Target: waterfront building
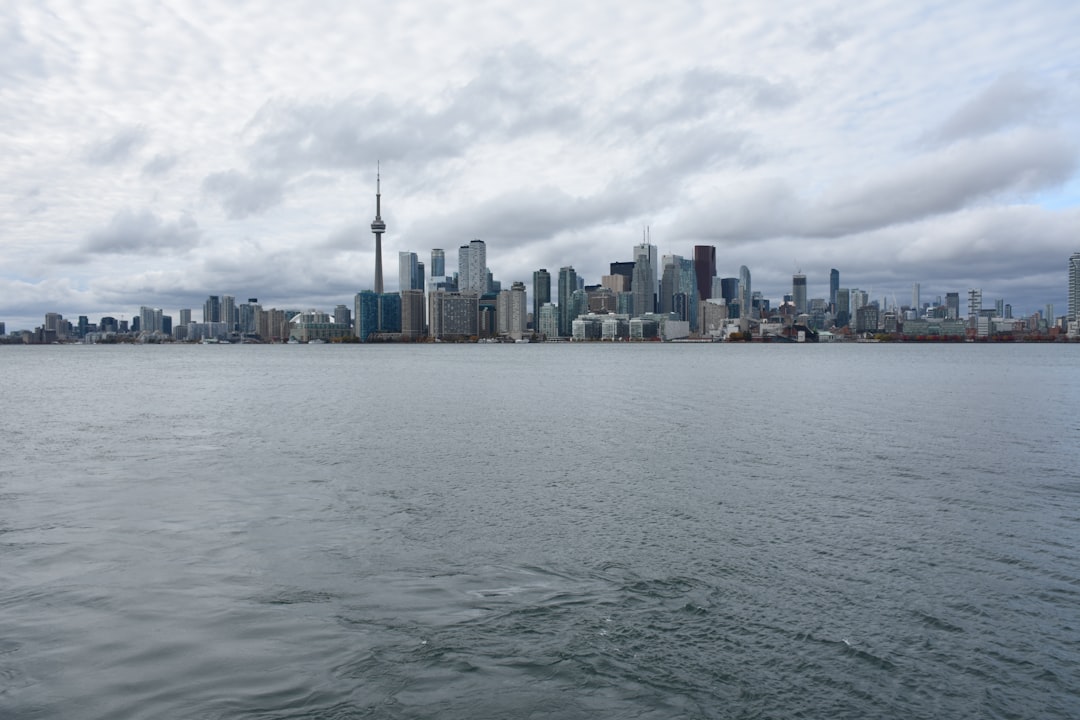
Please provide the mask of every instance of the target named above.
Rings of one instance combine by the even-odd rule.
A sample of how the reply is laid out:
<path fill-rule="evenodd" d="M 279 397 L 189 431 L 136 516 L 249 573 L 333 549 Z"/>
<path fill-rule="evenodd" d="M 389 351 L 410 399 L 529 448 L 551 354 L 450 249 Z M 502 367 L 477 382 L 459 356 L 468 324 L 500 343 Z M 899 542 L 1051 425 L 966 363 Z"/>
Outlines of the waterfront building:
<path fill-rule="evenodd" d="M 475 293 L 452 293 L 440 291 L 429 295 L 429 335 L 436 340 L 465 340 L 479 336 L 479 296 Z"/>
<path fill-rule="evenodd" d="M 371 290 L 366 290 L 354 296 L 354 334 L 362 342 L 367 342 L 379 329 L 379 294 Z"/>
<path fill-rule="evenodd" d="M 347 336 L 351 330 L 349 326 L 333 322 L 327 313 L 314 310 L 310 310 L 296 316 L 291 320 L 289 338 L 302 342 L 309 342 L 315 340 L 327 341 Z"/>
<path fill-rule="evenodd" d="M 534 331 L 539 329 L 540 308 L 551 301 L 551 277 L 549 272 L 545 268 L 541 268 L 533 273 L 533 323 Z"/>
<path fill-rule="evenodd" d="M 378 331 L 381 333 L 400 333 L 402 328 L 401 323 L 401 296 L 397 293 L 384 293 L 379 296 L 379 326 Z"/>
<path fill-rule="evenodd" d="M 558 337 L 570 337 L 572 330 L 571 323 L 575 316 L 572 295 L 577 289 L 577 273 L 571 265 L 560 268 L 558 279 L 558 306 L 559 310 Z"/>
<path fill-rule="evenodd" d="M 546 303 L 541 306 L 538 320 L 536 320 L 538 327 L 538 334 L 544 338 L 554 338 L 558 337 L 558 307 L 551 303 Z"/>
<path fill-rule="evenodd" d="M 384 291 L 382 253 L 382 236 L 386 229 L 386 225 L 381 216 L 381 173 L 377 167 L 376 215 L 371 225 L 371 229 L 375 238 L 375 266 L 374 291 L 377 295 L 381 295 Z"/>
<path fill-rule="evenodd" d="M 416 339 L 423 336 L 425 327 L 425 295 L 423 290 L 416 289 L 402 291 L 400 295 L 401 319 L 400 330 L 403 338 L 410 339 Z"/>
<path fill-rule="evenodd" d="M 792 282 L 792 297 L 796 315 L 800 315 L 807 312 L 807 280 L 805 274 L 798 272 L 793 275 Z"/>
<path fill-rule="evenodd" d="M 431 250 L 431 262 L 430 273 L 432 277 L 438 277 L 445 276 L 445 254 L 443 249 L 437 248 Z"/>
<path fill-rule="evenodd" d="M 729 319 L 729 307 L 722 298 L 716 297 L 701 304 L 702 327 L 701 334 L 711 337 L 722 337 L 724 333 L 724 328 Z"/>
<path fill-rule="evenodd" d="M 712 298 L 713 279 L 716 275 L 716 250 L 715 246 L 694 245 L 693 264 L 698 295 L 697 300 L 706 300 Z"/>
<path fill-rule="evenodd" d="M 524 282 L 516 281 L 512 283 L 510 292 L 508 334 L 514 341 L 522 338 L 527 334 L 528 318 L 526 288 Z"/>
<path fill-rule="evenodd" d="M 877 305 L 871 304 L 865 304 L 857 308 L 855 312 L 855 331 L 859 333 L 877 332 L 879 325 L 879 314 Z"/>
<path fill-rule="evenodd" d="M 1067 320 L 1072 323 L 1080 319 L 1080 252 L 1074 252 L 1069 259 L 1068 292 L 1068 313 Z M 1052 312 L 1052 307 L 1048 316 L 1048 320 L 1053 321 Z"/>

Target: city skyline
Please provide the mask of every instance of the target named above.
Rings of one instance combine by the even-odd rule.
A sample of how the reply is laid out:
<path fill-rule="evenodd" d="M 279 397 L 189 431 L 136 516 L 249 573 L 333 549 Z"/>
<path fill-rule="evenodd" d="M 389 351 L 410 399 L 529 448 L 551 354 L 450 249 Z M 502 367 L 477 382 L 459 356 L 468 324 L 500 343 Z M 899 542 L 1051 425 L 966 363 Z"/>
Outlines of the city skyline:
<path fill-rule="evenodd" d="M 487 243 L 488 266 L 504 286 L 523 281 L 531 298 L 533 272 L 572 266 L 588 284 L 599 283 L 610 262 L 629 261 L 646 225 L 659 254 L 692 258 L 694 246 L 714 246 L 717 277 L 737 277 L 743 265 L 753 273 L 753 289 L 775 300 L 790 292 L 793 272 L 807 275 L 807 298 L 829 297 L 829 269 L 839 268 L 844 283 L 902 303 L 919 282 L 923 300 L 980 287 L 986 304 L 1003 297 L 1018 315 L 1067 304 L 1066 261 L 1080 244 L 1080 181 L 1077 174 L 1080 96 L 1075 84 L 1080 8 L 1048 2 L 836 6 L 825 2 L 701 8 L 689 3 L 657 9 L 637 3 L 555 4 L 480 14 L 407 3 L 381 10 L 325 5 L 300 14 L 281 8 L 255 17 L 230 7 L 200 8 L 182 3 L 117 10 L 16 3 L 0 12 L 7 53 L 0 70 L 7 91 L 0 97 L 3 241 L 0 245 L 0 318 L 9 330 L 35 327 L 46 312 L 135 317 L 142 308 L 198 308 L 209 294 L 259 298 L 268 305 L 328 310 L 375 286 L 371 205 L 379 161 L 387 182 L 383 259 L 445 248 L 447 268 L 457 267 L 455 249 L 477 238 Z M 377 25 L 379 42 L 355 44 Z M 397 289 L 391 259 L 385 289 Z"/>

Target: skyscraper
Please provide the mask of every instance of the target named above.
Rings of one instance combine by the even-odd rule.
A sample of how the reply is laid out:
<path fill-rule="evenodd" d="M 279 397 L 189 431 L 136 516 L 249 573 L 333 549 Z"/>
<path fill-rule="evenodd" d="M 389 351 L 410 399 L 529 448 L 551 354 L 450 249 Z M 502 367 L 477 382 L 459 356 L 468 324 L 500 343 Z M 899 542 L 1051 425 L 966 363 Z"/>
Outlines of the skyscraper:
<path fill-rule="evenodd" d="M 1068 304 L 1068 321 L 1074 321 L 1080 319 L 1080 252 L 1075 252 L 1070 256 L 1069 263 Z M 1047 319 L 1053 323 L 1053 317 Z"/>
<path fill-rule="evenodd" d="M 664 255 L 662 259 L 662 267 L 659 298 L 658 303 L 658 311 L 665 314 L 673 312 L 675 294 L 679 293 L 680 279 L 681 257 L 677 255 Z"/>
<path fill-rule="evenodd" d="M 221 301 L 220 297 L 211 295 L 204 303 L 203 314 L 203 323 L 217 322 L 221 322 Z"/>
<path fill-rule="evenodd" d="M 807 282 L 805 274 L 798 272 L 793 275 L 792 286 L 792 296 L 796 314 L 803 314 L 807 312 Z"/>
<path fill-rule="evenodd" d="M 712 298 L 712 278 L 716 276 L 716 250 L 715 246 L 698 245 L 694 247 L 693 265 L 696 278 L 697 291 L 699 300 L 706 300 Z"/>
<path fill-rule="evenodd" d="M 431 277 L 440 277 L 445 276 L 445 254 L 443 249 L 437 248 L 431 250 L 431 264 L 430 273 Z"/>
<path fill-rule="evenodd" d="M 740 317 L 754 317 L 752 302 L 751 275 L 749 269 L 745 265 L 740 266 L 739 277 L 739 295 Z"/>
<path fill-rule="evenodd" d="M 972 288 L 968 290 L 968 315 L 969 319 L 977 317 L 982 309 L 982 290 L 979 288 Z"/>
<path fill-rule="evenodd" d="M 921 304 L 921 287 L 919 282 L 914 282 L 912 288 L 912 308 L 915 312 L 918 318 L 920 314 Z"/>
<path fill-rule="evenodd" d="M 226 331 L 231 332 L 235 330 L 237 319 L 237 314 L 235 297 L 230 295 L 221 295 L 220 316 L 220 322 L 226 323 Z"/>
<path fill-rule="evenodd" d="M 540 309 L 545 304 L 550 303 L 551 299 L 551 279 L 550 274 L 545 268 L 533 272 L 533 327 L 534 331 L 539 331 Z"/>
<path fill-rule="evenodd" d="M 657 299 L 659 295 L 659 271 L 657 247 L 648 242 L 648 234 L 645 240 L 634 247 L 634 265 L 631 290 L 634 294 L 635 315 L 651 312 L 655 312 Z M 647 287 L 641 286 L 647 283 Z"/>
<path fill-rule="evenodd" d="M 846 327 L 850 325 L 851 313 L 851 297 L 850 290 L 846 288 L 839 288 L 837 292 L 836 311 L 836 316 L 835 323 L 836 327 Z"/>
<path fill-rule="evenodd" d="M 399 290 L 403 291 L 417 289 L 423 289 L 422 284 L 417 285 L 418 263 L 418 257 L 415 252 L 401 251 L 399 254 Z"/>
<path fill-rule="evenodd" d="M 386 226 L 381 217 L 381 174 L 377 166 L 376 216 L 370 227 L 375 237 L 375 281 L 374 292 L 381 295 L 384 291 L 383 278 L 382 251 L 382 234 L 385 232 Z"/>
<path fill-rule="evenodd" d="M 577 288 L 577 277 L 576 272 L 572 266 L 565 266 L 560 269 L 558 279 L 558 333 L 560 337 L 570 337 L 572 329 L 572 321 L 576 317 L 573 313 L 572 297 Z"/>
<path fill-rule="evenodd" d="M 474 292 L 481 294 L 487 292 L 488 274 L 486 263 L 486 246 L 482 240 L 477 239 L 459 248 L 458 265 L 458 287 L 460 292 Z"/>
<path fill-rule="evenodd" d="M 950 292 L 946 294 L 946 318 L 955 320 L 959 318 L 959 293 L 955 292 Z"/>
<path fill-rule="evenodd" d="M 414 339 L 423 337 L 425 316 L 425 301 L 423 289 L 411 289 L 400 292 L 401 302 L 401 331 L 404 338 Z"/>
<path fill-rule="evenodd" d="M 830 270 L 830 289 L 829 302 L 831 307 L 835 308 L 839 287 L 839 271 L 835 268 Z"/>

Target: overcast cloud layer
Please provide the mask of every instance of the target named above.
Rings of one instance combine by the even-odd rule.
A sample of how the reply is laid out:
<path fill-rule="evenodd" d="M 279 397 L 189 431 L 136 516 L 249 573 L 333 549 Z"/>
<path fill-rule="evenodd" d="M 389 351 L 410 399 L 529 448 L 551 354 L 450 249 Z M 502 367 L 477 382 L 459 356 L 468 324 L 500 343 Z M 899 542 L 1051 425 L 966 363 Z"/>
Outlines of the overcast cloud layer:
<path fill-rule="evenodd" d="M 1065 305 L 1067 257 L 1080 248 L 1080 4 L 1059 2 L 669 2 L 439 3 L 169 3 L 18 2 L 0 8 L 0 316 L 10 330 L 42 324 L 44 313 L 133 316 L 140 306 L 199 309 L 208 293 L 260 298 L 265 306 L 329 309 L 372 285 L 375 163 L 382 163 L 387 288 L 396 288 L 397 252 L 444 248 L 453 269 L 458 246 L 481 237 L 497 280 L 531 282 L 533 270 L 573 265 L 588 283 L 598 283 L 611 261 L 628 260 L 646 225 L 661 253 L 691 256 L 694 244 L 715 244 L 721 277 L 749 266 L 755 288 L 778 301 L 798 268 L 808 275 L 810 297 L 827 297 L 828 270 L 839 268 L 842 284 L 905 303 L 917 281 L 924 299 L 981 286 L 986 303 L 1002 297 L 1020 314 Z"/>

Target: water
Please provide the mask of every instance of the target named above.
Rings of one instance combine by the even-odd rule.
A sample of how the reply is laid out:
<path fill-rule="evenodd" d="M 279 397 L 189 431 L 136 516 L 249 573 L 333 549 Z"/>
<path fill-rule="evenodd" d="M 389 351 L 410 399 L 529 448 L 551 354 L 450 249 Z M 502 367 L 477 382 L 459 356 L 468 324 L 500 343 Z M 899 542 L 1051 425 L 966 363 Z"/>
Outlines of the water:
<path fill-rule="evenodd" d="M 0 718 L 652 718 L 1075 717 L 1080 706 L 1080 446 L 1080 376 L 1072 346 L 236 346 L 0 348 L 4 381 L 0 478 Z"/>

